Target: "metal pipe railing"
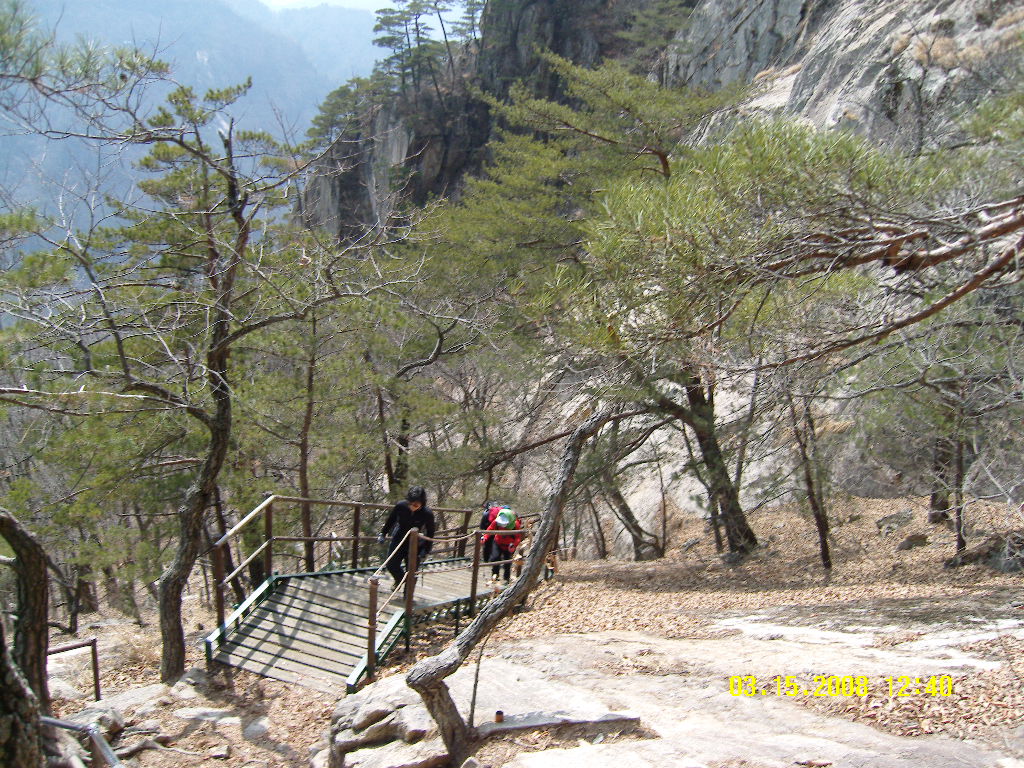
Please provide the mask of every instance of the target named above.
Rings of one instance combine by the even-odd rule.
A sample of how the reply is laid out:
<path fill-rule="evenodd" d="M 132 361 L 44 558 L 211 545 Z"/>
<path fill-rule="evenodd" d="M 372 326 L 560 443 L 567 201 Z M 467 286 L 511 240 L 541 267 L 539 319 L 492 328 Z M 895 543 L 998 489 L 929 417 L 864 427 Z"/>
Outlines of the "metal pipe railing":
<path fill-rule="evenodd" d="M 87 647 L 91 647 L 91 657 L 94 697 L 98 702 L 101 698 L 99 667 L 97 641 L 96 638 L 75 642 L 49 648 L 46 655 L 52 655 L 62 653 Z"/>
<path fill-rule="evenodd" d="M 120 768 L 124 766 L 105 739 L 98 725 L 94 723 L 83 725 L 49 717 L 43 716 L 39 718 L 42 724 L 52 727 L 56 727 L 87 735 L 89 739 L 93 768 L 103 764 L 113 768 Z"/>

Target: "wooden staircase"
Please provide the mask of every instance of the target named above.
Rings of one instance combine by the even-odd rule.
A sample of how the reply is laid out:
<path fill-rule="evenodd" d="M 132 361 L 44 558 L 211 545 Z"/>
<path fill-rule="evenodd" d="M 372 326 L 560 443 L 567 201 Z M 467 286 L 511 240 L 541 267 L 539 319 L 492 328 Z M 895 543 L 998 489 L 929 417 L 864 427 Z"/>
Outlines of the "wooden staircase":
<path fill-rule="evenodd" d="M 284 681 L 338 694 L 354 688 L 365 673 L 368 636 L 369 592 L 366 568 L 355 571 L 274 576 L 242 603 L 220 629 L 206 639 L 208 659 Z M 423 564 L 418 574 L 412 618 L 407 621 L 401 594 L 379 613 L 376 657 L 379 664 L 411 626 L 447 616 L 466 614 L 472 603 L 478 605 L 491 597 L 491 592 L 482 587 L 484 594 L 471 599 L 471 569 L 468 561 Z M 391 581 L 385 576 L 381 586 Z M 387 594 L 382 588 L 381 601 Z"/>

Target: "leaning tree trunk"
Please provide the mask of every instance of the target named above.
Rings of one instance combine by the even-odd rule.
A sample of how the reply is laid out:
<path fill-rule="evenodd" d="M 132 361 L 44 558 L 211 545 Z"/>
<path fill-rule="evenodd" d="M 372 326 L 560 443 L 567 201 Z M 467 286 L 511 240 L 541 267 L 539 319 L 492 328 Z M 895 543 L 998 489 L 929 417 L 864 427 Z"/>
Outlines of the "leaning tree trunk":
<path fill-rule="evenodd" d="M 36 696 L 38 710 L 45 715 L 50 715 L 50 701 L 47 678 L 48 618 L 48 578 L 46 553 L 35 537 L 5 510 L 0 510 L 0 534 L 14 551 L 16 560 L 13 565 L 16 575 L 18 616 L 15 626 L 13 659 Z"/>
<path fill-rule="evenodd" d="M 170 682 L 180 677 L 185 671 L 185 639 L 181 616 L 182 596 L 190 574 L 199 555 L 204 541 L 204 515 L 214 498 L 218 476 L 227 452 L 231 425 L 231 403 L 226 381 L 222 380 L 218 393 L 215 389 L 214 396 L 218 399 L 216 415 L 209 422 L 210 440 L 207 456 L 198 478 L 188 492 L 185 503 L 178 510 L 178 543 L 174 559 L 159 579 L 158 602 L 162 647 L 160 675 L 163 682 Z"/>
<path fill-rule="evenodd" d="M 45 764 L 43 745 L 43 733 L 40 718 L 39 702 L 15 663 L 7 647 L 2 621 L 0 623 L 0 765 L 22 768 L 42 768 Z"/>
<path fill-rule="evenodd" d="M 643 529 L 630 506 L 622 494 L 610 472 L 606 470 L 602 474 L 602 487 L 614 514 L 630 536 L 636 561 L 647 561 L 657 559 L 663 556 L 662 546 L 656 536 Z"/>
<path fill-rule="evenodd" d="M 717 437 L 713 405 L 698 382 L 685 386 L 691 419 L 690 425 L 694 432 L 707 471 L 708 485 L 717 500 L 730 551 L 748 555 L 757 545 L 757 539 L 746 518 L 739 499 L 739 492 L 730 475 Z"/>
<path fill-rule="evenodd" d="M 474 621 L 441 653 L 418 662 L 406 677 L 407 684 L 419 693 L 435 722 L 448 750 L 451 763 L 460 766 L 475 732 L 461 717 L 444 680 L 458 669 L 472 651 L 516 605 L 520 603 L 539 581 L 549 551 L 555 548 L 562 511 L 572 487 L 573 478 L 584 443 L 613 417 L 608 413 L 601 413 L 588 420 L 573 433 L 563 453 L 558 476 L 552 488 L 544 513 L 535 530 L 535 538 L 530 548 L 523 571 L 517 580 L 483 608 Z"/>
<path fill-rule="evenodd" d="M 798 418 L 795 403 L 792 394 L 787 394 L 788 403 L 794 435 L 798 448 L 800 465 L 802 470 L 807 498 L 817 530 L 820 558 L 823 566 L 827 571 L 833 568 L 828 538 L 830 527 L 820 485 L 815 479 L 814 468 L 814 460 L 812 454 L 816 439 L 814 422 L 807 403 L 803 403 L 803 425 Z"/>

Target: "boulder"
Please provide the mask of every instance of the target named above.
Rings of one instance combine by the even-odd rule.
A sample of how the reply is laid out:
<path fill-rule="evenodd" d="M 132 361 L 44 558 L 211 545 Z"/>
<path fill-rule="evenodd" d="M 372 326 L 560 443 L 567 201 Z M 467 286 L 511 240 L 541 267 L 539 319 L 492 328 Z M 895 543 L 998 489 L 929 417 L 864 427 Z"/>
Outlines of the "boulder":
<path fill-rule="evenodd" d="M 154 684 L 131 689 L 112 695 L 105 696 L 99 703 L 117 708 L 124 712 L 132 712 L 152 703 L 168 694 L 170 688 L 163 684 Z"/>
<path fill-rule="evenodd" d="M 377 747 L 357 750 L 346 754 L 343 765 L 347 768 L 438 768 L 448 764 L 448 753 L 440 737 L 410 745 L 400 741 L 396 741 Z"/>
<path fill-rule="evenodd" d="M 243 727 L 242 734 L 246 740 L 253 741 L 266 737 L 269 733 L 271 725 L 271 721 L 265 716 L 256 719 L 250 722 Z"/>
<path fill-rule="evenodd" d="M 417 704 L 421 701 L 418 695 L 405 685 L 403 676 L 397 675 L 381 680 L 345 701 L 335 709 L 335 721 L 337 725 L 351 728 L 356 731 L 360 731 L 383 719 L 395 711 L 412 704 Z"/>
<path fill-rule="evenodd" d="M 967 549 L 946 561 L 945 566 L 949 568 L 972 564 L 982 564 L 1004 573 L 1024 571 L 1024 531 L 1012 531 L 1005 534 L 993 535 L 977 546 Z"/>
<path fill-rule="evenodd" d="M 52 699 L 62 699 L 72 701 L 82 700 L 87 698 L 86 694 L 78 690 L 64 679 L 57 677 L 50 677 L 48 681 L 48 687 Z"/>
<path fill-rule="evenodd" d="M 902 511 L 889 515 L 883 517 L 876 520 L 876 525 L 881 536 L 885 536 L 909 524 L 913 521 L 913 509 L 907 509 Z"/>

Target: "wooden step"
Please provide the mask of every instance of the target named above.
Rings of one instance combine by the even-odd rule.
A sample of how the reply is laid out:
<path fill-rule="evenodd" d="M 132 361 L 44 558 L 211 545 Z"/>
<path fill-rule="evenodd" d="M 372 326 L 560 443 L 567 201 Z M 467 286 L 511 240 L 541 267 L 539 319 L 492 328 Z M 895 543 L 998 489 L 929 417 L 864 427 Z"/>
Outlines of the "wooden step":
<path fill-rule="evenodd" d="M 344 692 L 346 679 L 354 665 L 343 672 L 336 669 L 325 669 L 316 665 L 306 664 L 302 660 L 276 654 L 273 649 L 259 649 L 228 643 L 214 655 L 214 661 L 250 671 L 264 676 L 302 685 L 331 693 L 339 694 Z"/>
<path fill-rule="evenodd" d="M 264 649 L 272 646 L 286 651 L 287 657 L 293 659 L 304 659 L 305 663 L 314 664 L 323 669 L 334 671 L 348 667 L 365 652 L 365 648 L 357 644 L 340 644 L 326 645 L 320 642 L 318 638 L 299 632 L 282 631 L 273 624 L 255 624 L 231 636 L 230 642 L 252 649 Z"/>
<path fill-rule="evenodd" d="M 308 633 L 317 642 L 328 646 L 333 643 L 346 647 L 351 646 L 358 649 L 360 653 L 366 649 L 367 632 L 365 626 L 361 627 L 343 624 L 329 625 L 303 617 L 269 611 L 254 615 L 253 621 L 246 626 L 265 626 L 274 627 L 283 633 L 294 632 Z"/>
<path fill-rule="evenodd" d="M 326 627 L 343 628 L 345 632 L 365 636 L 367 621 L 367 615 L 356 616 L 335 610 L 328 606 L 298 600 L 294 598 L 273 596 L 262 603 L 260 607 L 277 614 L 287 614 L 301 620 L 307 620 L 319 623 Z M 387 622 L 395 611 L 389 611 L 386 616 L 382 616 L 378 619 L 378 623 Z"/>

